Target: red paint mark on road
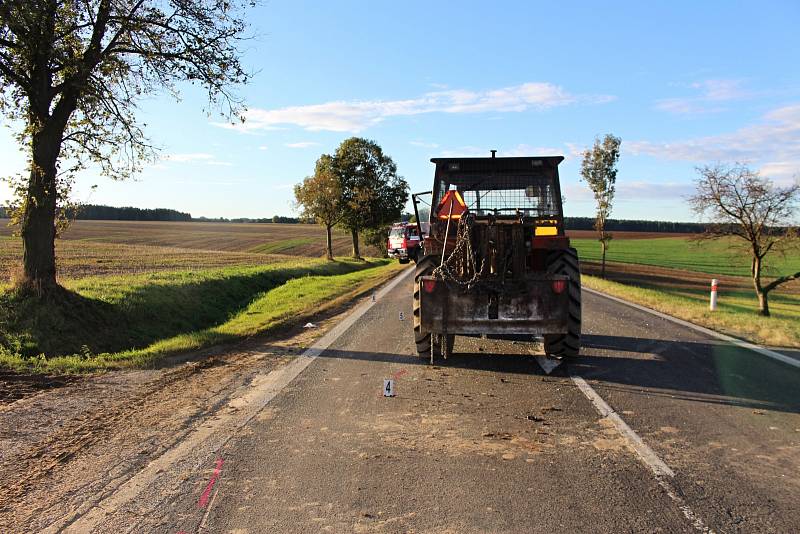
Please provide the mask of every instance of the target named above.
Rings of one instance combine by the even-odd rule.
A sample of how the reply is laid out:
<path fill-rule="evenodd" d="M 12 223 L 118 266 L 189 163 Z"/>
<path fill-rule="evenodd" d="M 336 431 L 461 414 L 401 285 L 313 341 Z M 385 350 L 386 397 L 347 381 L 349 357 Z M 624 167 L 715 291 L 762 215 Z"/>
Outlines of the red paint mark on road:
<path fill-rule="evenodd" d="M 221 457 L 216 460 L 216 465 L 210 480 L 200 497 L 198 504 L 198 508 L 204 508 L 208 503 L 210 496 L 212 490 L 219 477 L 224 461 Z"/>
<path fill-rule="evenodd" d="M 405 369 L 401 369 L 392 375 L 392 378 L 396 380 L 408 373 L 409 372 Z"/>

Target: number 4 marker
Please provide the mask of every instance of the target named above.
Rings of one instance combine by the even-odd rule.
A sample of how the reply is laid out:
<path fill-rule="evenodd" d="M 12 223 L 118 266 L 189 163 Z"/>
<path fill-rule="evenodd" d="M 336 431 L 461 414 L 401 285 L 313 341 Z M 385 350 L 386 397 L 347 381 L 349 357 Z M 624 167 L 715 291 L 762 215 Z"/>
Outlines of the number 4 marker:
<path fill-rule="evenodd" d="M 395 395 L 394 384 L 394 380 L 386 379 L 383 386 L 383 397 L 394 397 Z"/>

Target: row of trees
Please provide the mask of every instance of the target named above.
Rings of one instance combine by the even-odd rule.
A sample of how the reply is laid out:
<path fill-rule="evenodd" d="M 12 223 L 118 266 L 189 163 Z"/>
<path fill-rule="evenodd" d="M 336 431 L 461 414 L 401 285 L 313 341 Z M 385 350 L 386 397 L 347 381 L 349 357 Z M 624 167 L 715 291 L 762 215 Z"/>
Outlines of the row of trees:
<path fill-rule="evenodd" d="M 292 217 L 276 215 L 272 217 L 258 218 L 249 218 L 245 217 L 237 218 L 231 218 L 219 217 L 213 218 L 201 216 L 202 217 L 192 218 L 193 221 L 202 222 L 221 222 L 244 223 L 271 223 L 290 224 L 311 223 L 315 222 L 312 220 L 304 219 L 296 217 Z"/>
<path fill-rule="evenodd" d="M 343 141 L 333 155 L 322 154 L 316 163 L 314 173 L 295 186 L 294 194 L 303 217 L 312 218 L 326 229 L 326 257 L 333 260 L 332 229 L 337 225 L 351 232 L 353 257 L 360 258 L 359 233 L 374 236 L 386 226 L 399 219 L 409 198 L 407 182 L 397 174 L 397 168 L 391 157 L 385 154 L 380 146 L 373 141 L 357 137 L 353 137 Z"/>
<path fill-rule="evenodd" d="M 709 222 L 701 223 L 702 231 L 698 236 L 698 240 L 713 240 L 723 238 L 735 238 L 731 243 L 731 254 L 743 252 L 750 258 L 752 283 L 759 302 L 759 313 L 764 316 L 770 316 L 768 294 L 781 285 L 800 278 L 800 272 L 789 273 L 764 283 L 762 277 L 769 255 L 784 255 L 791 251 L 800 254 L 800 233 L 797 209 L 800 198 L 800 183 L 780 187 L 743 164 L 728 165 L 718 164 L 697 167 L 696 191 L 687 200 L 698 217 Z M 611 239 L 609 219 L 614 199 L 621 139 L 610 134 L 601 139 L 596 139 L 592 148 L 585 151 L 581 165 L 581 176 L 593 192 L 596 203 L 596 215 L 594 223 L 602 249 L 601 277 L 605 276 L 606 253 Z"/>
<path fill-rule="evenodd" d="M 605 230 L 610 231 L 664 233 L 684 233 L 691 234 L 704 232 L 707 226 L 703 223 L 671 221 L 614 219 L 608 218 L 605 222 Z M 564 217 L 564 224 L 566 230 L 595 230 L 596 219 L 591 217 Z"/>
<path fill-rule="evenodd" d="M 95 205 L 87 204 L 74 208 L 68 209 L 65 215 L 68 219 L 99 220 L 142 221 L 192 221 L 191 214 L 171 209 L 162 208 L 152 209 L 147 209 L 131 207 L 116 207 L 101 205 Z"/>

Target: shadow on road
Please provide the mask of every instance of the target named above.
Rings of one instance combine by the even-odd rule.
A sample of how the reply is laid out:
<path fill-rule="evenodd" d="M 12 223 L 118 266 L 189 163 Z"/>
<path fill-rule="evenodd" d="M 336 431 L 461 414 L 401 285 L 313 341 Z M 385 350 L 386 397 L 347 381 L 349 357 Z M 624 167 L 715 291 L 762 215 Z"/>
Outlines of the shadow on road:
<path fill-rule="evenodd" d="M 800 371 L 748 350 L 721 342 L 686 342 L 618 336 L 584 335 L 582 357 L 556 369 L 551 376 L 557 379 L 571 373 L 595 382 L 598 388 L 655 397 L 659 396 L 715 404 L 800 413 Z M 435 366 L 501 373 L 545 375 L 531 354 L 532 344 L 517 343 L 513 348 L 520 354 L 495 354 L 487 352 L 456 352 L 447 360 L 437 359 Z M 428 361 L 420 359 L 416 355 L 327 349 L 319 358 L 342 359 L 396 363 L 406 365 L 429 365 Z M 456 351 L 460 348 L 457 340 Z"/>
<path fill-rule="evenodd" d="M 718 404 L 742 406 L 800 413 L 800 371 L 749 350 L 724 342 L 675 341 L 632 337 L 599 335 L 583 335 L 583 358 L 571 364 L 571 371 L 585 378 L 599 381 L 602 388 L 625 388 L 628 392 L 639 390 L 641 395 L 666 396 Z"/>

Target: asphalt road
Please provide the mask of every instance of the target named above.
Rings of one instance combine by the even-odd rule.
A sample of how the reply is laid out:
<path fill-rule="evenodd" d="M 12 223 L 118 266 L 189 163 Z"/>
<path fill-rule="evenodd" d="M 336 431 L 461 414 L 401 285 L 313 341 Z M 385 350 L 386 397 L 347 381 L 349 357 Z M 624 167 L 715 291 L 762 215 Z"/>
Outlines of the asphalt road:
<path fill-rule="evenodd" d="M 415 358 L 411 325 L 411 281 L 409 277 L 377 302 L 219 451 L 217 461 L 195 478 L 201 514 L 179 512 L 196 501 L 175 500 L 172 531 L 255 533 L 268 532 L 628 532 L 788 532 L 800 530 L 800 370 L 704 336 L 692 330 L 596 295 L 584 294 L 584 357 L 546 376 L 533 354 L 541 354 L 538 344 L 457 338 L 454 356 L 433 366 Z M 609 417 L 602 417 L 571 376 L 582 377 L 675 476 L 657 475 L 634 449 L 630 436 L 622 433 Z M 382 397 L 383 379 L 395 379 L 396 398 Z"/>

